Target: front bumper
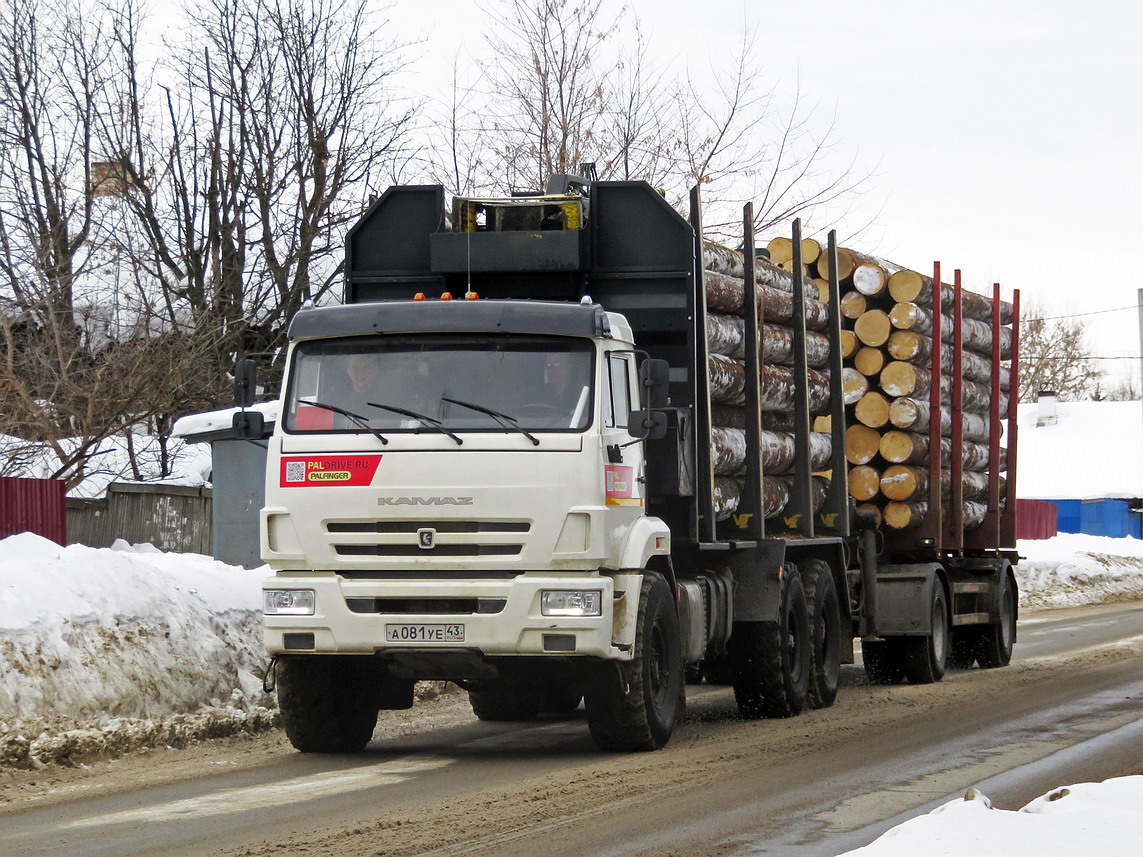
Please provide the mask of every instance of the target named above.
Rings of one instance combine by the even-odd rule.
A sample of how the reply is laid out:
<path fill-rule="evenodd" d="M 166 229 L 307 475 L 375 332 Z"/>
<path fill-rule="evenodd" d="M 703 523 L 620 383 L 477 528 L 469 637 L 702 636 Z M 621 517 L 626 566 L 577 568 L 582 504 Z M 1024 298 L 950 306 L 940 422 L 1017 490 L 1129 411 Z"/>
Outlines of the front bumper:
<path fill-rule="evenodd" d="M 465 651 L 487 656 L 535 655 L 588 656 L 623 661 L 632 658 L 641 574 L 557 573 L 527 573 L 509 578 L 456 580 L 452 579 L 379 580 L 346 578 L 334 573 L 281 572 L 263 582 L 263 589 L 307 589 L 315 592 L 315 613 L 311 616 L 265 616 L 265 647 L 269 656 L 291 653 L 340 654 L 367 654 L 415 651 L 424 658 L 434 651 L 448 652 Z M 483 603 L 504 601 L 498 612 L 354 612 L 348 602 L 365 603 L 372 599 L 416 601 L 479 599 Z M 539 596 L 543 590 L 598 589 L 601 593 L 602 615 L 595 617 L 542 616 Z M 386 625 L 443 625 L 464 625 L 464 642 L 418 641 L 386 642 Z M 306 647 L 296 648 L 300 639 Z"/>

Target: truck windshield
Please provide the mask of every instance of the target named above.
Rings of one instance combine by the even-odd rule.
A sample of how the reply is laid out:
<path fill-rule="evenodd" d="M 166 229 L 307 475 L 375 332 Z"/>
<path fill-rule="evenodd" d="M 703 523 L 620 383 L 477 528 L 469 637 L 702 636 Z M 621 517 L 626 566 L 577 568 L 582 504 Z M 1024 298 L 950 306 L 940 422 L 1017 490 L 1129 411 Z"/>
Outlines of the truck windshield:
<path fill-rule="evenodd" d="M 593 343 L 569 337 L 481 336 L 442 335 L 388 335 L 302 342 L 295 348 L 287 401 L 285 428 L 291 432 L 361 432 L 372 429 L 384 432 L 495 431 L 583 431 L 592 422 Z M 340 410 L 362 418 L 356 421 Z"/>

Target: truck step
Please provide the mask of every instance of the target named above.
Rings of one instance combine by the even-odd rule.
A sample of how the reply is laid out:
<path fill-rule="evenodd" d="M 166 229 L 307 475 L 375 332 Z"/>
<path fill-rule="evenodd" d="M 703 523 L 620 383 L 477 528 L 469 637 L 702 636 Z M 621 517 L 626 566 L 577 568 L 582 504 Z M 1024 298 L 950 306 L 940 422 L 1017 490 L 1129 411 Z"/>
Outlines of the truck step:
<path fill-rule="evenodd" d="M 952 618 L 952 626 L 957 627 L 967 625 L 987 624 L 990 620 L 989 614 L 986 612 L 982 613 L 970 613 L 954 614 Z"/>
<path fill-rule="evenodd" d="M 991 587 L 990 583 L 986 581 L 972 581 L 968 582 L 959 582 L 953 583 L 952 589 L 954 595 L 967 594 L 976 594 L 985 593 L 989 591 Z"/>

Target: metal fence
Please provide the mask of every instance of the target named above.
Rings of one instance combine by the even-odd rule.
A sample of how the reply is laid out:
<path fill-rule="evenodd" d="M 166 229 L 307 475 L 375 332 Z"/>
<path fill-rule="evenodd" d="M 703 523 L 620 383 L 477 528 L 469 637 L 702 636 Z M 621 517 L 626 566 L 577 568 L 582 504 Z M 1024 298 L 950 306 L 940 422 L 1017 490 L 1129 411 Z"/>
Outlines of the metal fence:
<path fill-rule="evenodd" d="M 212 490 L 206 487 L 112 483 L 103 499 L 86 499 L 68 498 L 67 503 L 68 542 L 97 547 L 108 547 L 118 538 L 131 543 L 150 543 L 162 550 L 211 554 L 211 522 Z"/>
<path fill-rule="evenodd" d="M 66 484 L 61 480 L 12 477 L 0 477 L 0 538 L 23 532 L 32 532 L 54 541 L 62 545 L 67 543 L 65 503 L 66 497 Z"/>

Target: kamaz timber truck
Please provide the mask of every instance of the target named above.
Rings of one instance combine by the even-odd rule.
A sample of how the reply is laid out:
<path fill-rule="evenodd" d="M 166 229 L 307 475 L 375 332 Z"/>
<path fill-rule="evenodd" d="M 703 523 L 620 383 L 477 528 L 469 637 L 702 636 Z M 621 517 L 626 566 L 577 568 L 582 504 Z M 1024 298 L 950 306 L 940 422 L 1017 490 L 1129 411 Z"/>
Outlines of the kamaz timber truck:
<path fill-rule="evenodd" d="M 804 287 L 798 263 L 791 277 L 791 355 L 780 371 L 792 388 L 783 418 L 794 448 L 793 462 L 777 477 L 768 472 L 763 448 L 770 439 L 764 389 L 775 370 L 764 360 L 762 299 L 750 206 L 745 214 L 740 259 L 742 378 L 735 427 L 744 455 L 731 482 L 719 474 L 712 376 L 707 299 L 711 250 L 703 238 L 697 190 L 687 220 L 648 184 L 556 176 L 541 194 L 495 199 L 446 198 L 441 186 L 394 186 L 377 198 L 347 236 L 344 305 L 302 308 L 291 321 L 278 421 L 269 439 L 265 506 L 261 511 L 261 554 L 275 571 L 264 583 L 265 642 L 286 734 L 302 752 L 355 752 L 369 743 L 380 709 L 408 709 L 418 680 L 448 680 L 465 689 L 482 720 L 517 720 L 584 707 L 592 739 L 604 751 L 647 751 L 665 746 L 684 707 L 688 678 L 730 684 L 743 717 L 785 717 L 835 702 L 841 664 L 854 663 L 857 638 L 873 681 L 937 682 L 950 662 L 1007 665 L 1015 638 L 1014 421 L 1009 420 L 1007 487 L 992 474 L 985 523 L 968 533 L 957 526 L 957 487 L 940 474 L 959 459 L 956 419 L 944 460 L 934 453 L 923 523 L 891 533 L 847 495 L 837 261 L 828 296 L 828 366 L 820 373 L 807 367 Z M 827 432 L 814 432 L 809 376 L 828 377 Z M 990 453 L 999 462 L 1001 359 L 994 360 Z M 252 403 L 254 363 L 246 358 L 235 373 L 240 406 Z M 261 415 L 244 409 L 234 417 L 238 436 L 260 436 Z M 950 394 L 934 384 L 932 433 L 939 436 Z M 940 364 L 959 343 L 933 349 L 935 376 L 960 373 Z M 816 433 L 830 442 L 825 467 L 815 458 Z M 937 324 L 941 317 L 941 289 L 933 285 Z"/>

